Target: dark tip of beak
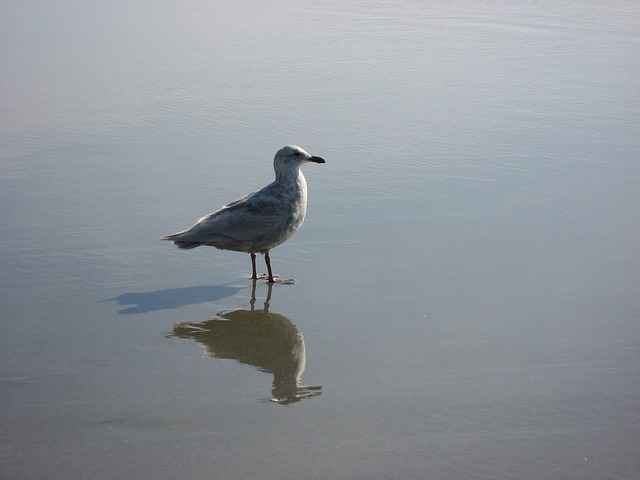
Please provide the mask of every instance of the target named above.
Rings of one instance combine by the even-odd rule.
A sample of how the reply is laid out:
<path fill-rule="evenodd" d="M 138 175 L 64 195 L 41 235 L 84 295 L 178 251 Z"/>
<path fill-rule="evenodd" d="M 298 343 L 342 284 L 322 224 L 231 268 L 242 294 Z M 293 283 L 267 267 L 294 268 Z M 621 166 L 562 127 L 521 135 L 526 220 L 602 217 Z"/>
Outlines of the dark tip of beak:
<path fill-rule="evenodd" d="M 309 159 L 310 162 L 321 163 L 319 164 L 325 163 L 325 161 L 322 157 L 316 156 L 312 156 Z"/>

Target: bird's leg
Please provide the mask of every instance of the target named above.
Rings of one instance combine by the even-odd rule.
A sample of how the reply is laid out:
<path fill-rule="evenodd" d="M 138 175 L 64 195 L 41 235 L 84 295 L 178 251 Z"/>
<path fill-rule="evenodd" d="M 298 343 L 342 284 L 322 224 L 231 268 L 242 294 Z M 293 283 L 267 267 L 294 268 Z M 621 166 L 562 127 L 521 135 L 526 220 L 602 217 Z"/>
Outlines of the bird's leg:
<path fill-rule="evenodd" d="M 255 253 L 251 253 L 252 265 L 252 277 L 251 277 L 254 281 L 259 279 L 261 280 L 266 279 L 270 279 L 270 283 L 272 280 L 271 275 L 270 273 L 268 277 L 266 274 L 257 275 L 256 260 L 257 255 Z"/>
<path fill-rule="evenodd" d="M 269 253 L 267 250 L 264 255 L 265 255 L 265 262 L 267 266 L 268 272 L 268 283 L 271 284 L 275 283 L 284 284 L 294 284 L 295 280 L 294 279 L 284 280 L 277 279 L 277 276 L 272 275 L 272 271 Z"/>
<path fill-rule="evenodd" d="M 280 280 L 277 275 L 273 275 L 271 265 L 270 257 L 268 251 L 264 252 L 266 267 L 267 265 L 268 274 L 257 275 L 256 264 L 256 254 L 251 252 L 252 266 L 252 278 L 254 281 L 258 279 L 262 280 L 266 279 L 270 285 L 275 283 L 286 284 L 292 284 L 296 282 L 292 279 L 286 280 Z"/>
<path fill-rule="evenodd" d="M 254 280 L 258 279 L 256 267 L 256 254 L 254 253 L 250 253 L 252 262 L 252 277 L 250 277 Z"/>
<path fill-rule="evenodd" d="M 269 253 L 267 250 L 265 253 L 265 262 L 267 267 L 268 273 L 268 282 L 272 284 L 273 283 L 275 283 L 274 277 L 273 277 L 270 259 Z"/>

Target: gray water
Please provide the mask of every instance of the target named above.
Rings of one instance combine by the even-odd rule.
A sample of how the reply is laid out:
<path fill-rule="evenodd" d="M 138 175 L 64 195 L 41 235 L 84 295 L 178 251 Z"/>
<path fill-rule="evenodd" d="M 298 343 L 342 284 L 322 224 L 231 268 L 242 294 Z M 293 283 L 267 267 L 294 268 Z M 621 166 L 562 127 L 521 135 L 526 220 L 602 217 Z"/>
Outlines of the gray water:
<path fill-rule="evenodd" d="M 634 0 L 602 2 L 343 1 L 289 2 L 136 1 L 0 1 L 0 225 L 0 479 L 631 479 L 640 477 L 640 188 L 640 4 Z M 276 149 L 293 142 L 328 161 L 305 166 L 310 198 L 307 220 L 296 236 L 270 253 L 276 274 L 297 279 L 295 285 L 251 285 L 249 255 L 204 248 L 183 252 L 158 238 L 273 180 L 272 159 Z"/>

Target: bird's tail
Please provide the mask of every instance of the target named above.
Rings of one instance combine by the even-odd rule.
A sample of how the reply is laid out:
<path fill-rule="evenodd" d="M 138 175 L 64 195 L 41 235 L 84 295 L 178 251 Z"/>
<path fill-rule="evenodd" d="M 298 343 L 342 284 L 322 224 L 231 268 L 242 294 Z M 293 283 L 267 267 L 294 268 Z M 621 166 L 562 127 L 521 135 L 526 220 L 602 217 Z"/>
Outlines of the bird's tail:
<path fill-rule="evenodd" d="M 184 250 L 195 248 L 203 244 L 198 242 L 183 241 L 179 240 L 184 232 L 179 232 L 161 237 L 161 240 L 166 240 L 171 241 L 180 249 L 186 249 Z"/>

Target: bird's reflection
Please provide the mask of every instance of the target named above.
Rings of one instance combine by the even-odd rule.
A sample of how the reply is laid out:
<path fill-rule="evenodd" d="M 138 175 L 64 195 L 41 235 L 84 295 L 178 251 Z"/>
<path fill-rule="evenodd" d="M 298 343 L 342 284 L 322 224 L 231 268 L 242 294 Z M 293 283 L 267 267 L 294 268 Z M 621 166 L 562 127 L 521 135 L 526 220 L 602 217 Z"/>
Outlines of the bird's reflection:
<path fill-rule="evenodd" d="M 232 359 L 244 364 L 252 365 L 260 370 L 274 375 L 272 393 L 272 401 L 284 404 L 295 403 L 321 394 L 321 387 L 300 386 L 300 380 L 305 367 L 306 357 L 304 340 L 301 331 L 287 318 L 281 315 L 269 312 L 269 306 L 273 285 L 268 283 L 268 290 L 263 309 L 256 309 L 256 285 L 255 280 L 252 288 L 251 309 L 219 313 L 217 318 L 199 323 L 178 322 L 174 326 L 173 335 L 182 338 L 191 338 L 199 342 L 207 355 L 213 358 Z"/>

